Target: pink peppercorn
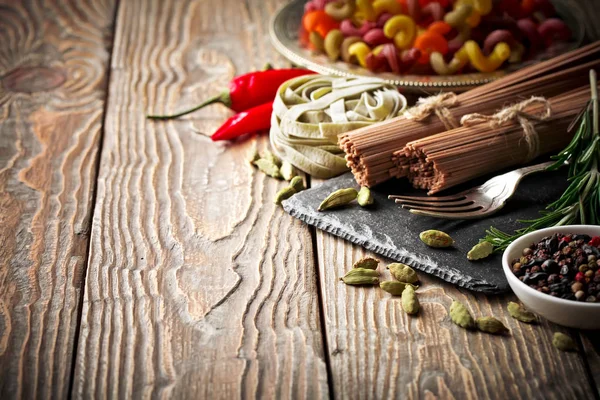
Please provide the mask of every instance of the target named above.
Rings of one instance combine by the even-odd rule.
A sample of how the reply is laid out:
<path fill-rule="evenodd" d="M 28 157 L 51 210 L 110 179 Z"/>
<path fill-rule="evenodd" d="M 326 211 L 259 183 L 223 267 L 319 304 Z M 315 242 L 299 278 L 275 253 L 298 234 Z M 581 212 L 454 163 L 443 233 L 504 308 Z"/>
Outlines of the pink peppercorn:
<path fill-rule="evenodd" d="M 575 280 L 578 282 L 584 282 L 585 280 L 585 276 L 583 272 L 578 272 L 575 276 Z"/>
<path fill-rule="evenodd" d="M 588 244 L 591 246 L 598 247 L 600 247 L 600 236 L 596 236 L 592 238 Z"/>
<path fill-rule="evenodd" d="M 561 240 L 561 242 L 565 242 L 567 243 L 571 242 L 572 238 L 569 236 L 564 236 Z"/>

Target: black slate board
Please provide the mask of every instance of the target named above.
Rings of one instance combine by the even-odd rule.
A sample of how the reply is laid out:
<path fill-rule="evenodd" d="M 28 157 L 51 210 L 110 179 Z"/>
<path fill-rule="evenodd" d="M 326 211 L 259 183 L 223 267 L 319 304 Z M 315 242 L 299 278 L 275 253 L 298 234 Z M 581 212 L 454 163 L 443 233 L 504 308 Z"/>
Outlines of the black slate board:
<path fill-rule="evenodd" d="M 540 173 L 529 176 L 522 181 L 516 193 L 501 211 L 485 219 L 477 220 L 453 221 L 414 215 L 387 198 L 387 194 L 424 195 L 423 191 L 414 190 L 403 180 L 389 182 L 374 189 L 375 204 L 369 210 L 354 204 L 344 208 L 322 212 L 315 211 L 321 201 L 336 189 L 358 186 L 350 172 L 294 196 L 283 203 L 285 211 L 309 224 L 389 258 L 401 262 L 467 289 L 492 294 L 510 290 L 501 266 L 501 254 L 495 254 L 487 259 L 471 262 L 466 259 L 466 252 L 484 236 L 486 228 L 493 226 L 508 232 L 523 226 L 518 220 L 536 218 L 539 211 L 563 192 L 566 187 L 566 170 L 552 173 Z M 418 237 L 420 232 L 428 229 L 437 229 L 449 233 L 457 241 L 453 249 L 432 249 L 423 244 Z M 456 193 L 486 180 L 482 179 L 459 188 L 440 195 Z"/>

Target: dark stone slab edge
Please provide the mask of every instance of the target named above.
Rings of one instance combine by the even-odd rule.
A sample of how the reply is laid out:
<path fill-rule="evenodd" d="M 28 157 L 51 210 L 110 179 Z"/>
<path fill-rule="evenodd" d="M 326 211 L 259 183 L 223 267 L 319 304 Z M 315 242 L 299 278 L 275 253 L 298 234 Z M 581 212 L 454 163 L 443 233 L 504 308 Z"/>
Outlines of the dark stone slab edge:
<path fill-rule="evenodd" d="M 361 240 L 341 226 L 334 226 L 333 224 L 325 222 L 300 211 L 293 206 L 294 198 L 282 203 L 285 211 L 292 216 L 299 219 L 308 224 L 360 246 L 368 250 L 389 258 L 409 265 L 426 273 L 431 274 L 455 285 L 474 291 L 490 294 L 497 294 L 506 292 L 498 287 L 481 280 L 475 279 L 466 275 L 455 269 L 445 270 L 432 265 L 424 264 L 413 258 L 402 255 L 407 250 L 401 251 L 374 243 L 371 241 Z"/>

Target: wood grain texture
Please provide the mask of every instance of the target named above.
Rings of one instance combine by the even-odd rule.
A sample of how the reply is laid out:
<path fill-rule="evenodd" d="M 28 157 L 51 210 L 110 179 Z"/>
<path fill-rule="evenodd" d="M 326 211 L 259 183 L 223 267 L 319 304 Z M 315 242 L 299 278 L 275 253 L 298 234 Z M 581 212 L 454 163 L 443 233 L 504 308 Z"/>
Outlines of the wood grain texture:
<path fill-rule="evenodd" d="M 375 287 L 356 287 L 346 286 L 338 280 L 356 260 L 367 254 L 363 250 L 329 234 L 317 232 L 318 263 L 320 272 L 326 334 L 330 354 L 334 397 L 339 399 L 402 398 L 427 399 L 472 399 L 495 398 L 526 399 L 538 398 L 555 399 L 595 398 L 582 359 L 585 353 L 561 353 L 550 344 L 554 331 L 564 331 L 575 337 L 576 333 L 542 321 L 537 325 L 523 324 L 511 318 L 506 310 L 506 305 L 514 296 L 487 297 L 462 291 L 440 280 L 421 274 L 422 286 L 418 291 L 422 312 L 416 317 L 407 316 L 401 309 L 400 300 Z M 474 316 L 494 316 L 503 321 L 511 330 L 510 336 L 496 336 L 478 332 L 466 331 L 452 323 L 449 317 L 449 308 L 453 298 L 468 306 Z M 391 279 L 389 272 L 380 266 L 384 280 Z"/>
<path fill-rule="evenodd" d="M 600 337 L 597 331 L 580 331 L 579 334 L 586 364 L 587 364 L 588 368 L 590 382 L 596 393 L 596 399 L 600 398 Z"/>
<path fill-rule="evenodd" d="M 114 0 L 62 1 L 0 1 L 0 385 L 0 398 L 67 398 L 75 341 L 77 320 L 88 248 L 92 203 L 97 166 L 114 12 Z"/>
<path fill-rule="evenodd" d="M 214 130 L 230 112 L 216 105 L 176 122 L 153 122 L 144 118 L 145 113 L 184 109 L 225 88 L 232 77 L 268 62 L 284 63 L 271 49 L 267 33 L 267 20 L 276 6 L 276 2 L 130 0 L 119 3 L 105 130 L 77 357 L 73 393 L 74 398 L 189 398 L 226 399 L 243 397 L 272 398 L 327 398 L 328 386 L 319 316 L 313 251 L 309 229 L 271 203 L 276 191 L 284 184 L 255 171 L 246 160 L 257 145 L 263 149 L 267 142 L 266 136 L 234 143 L 213 143 L 203 134 Z"/>

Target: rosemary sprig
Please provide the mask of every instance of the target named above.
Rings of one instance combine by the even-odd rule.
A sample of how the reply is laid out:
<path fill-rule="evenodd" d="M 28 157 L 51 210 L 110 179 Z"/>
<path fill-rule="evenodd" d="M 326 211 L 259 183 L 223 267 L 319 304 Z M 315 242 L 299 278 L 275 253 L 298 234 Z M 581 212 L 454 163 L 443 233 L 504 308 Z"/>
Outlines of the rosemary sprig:
<path fill-rule="evenodd" d="M 597 78 L 595 70 L 590 70 L 591 99 L 572 123 L 569 130 L 577 124 L 578 128 L 570 144 L 557 155 L 551 158 L 557 161 L 547 170 L 555 170 L 566 164 L 569 164 L 568 180 L 570 184 L 559 199 L 548 205 L 545 210 L 540 212 L 541 216 L 537 219 L 520 221 L 530 225 L 515 231 L 512 235 L 493 227 L 486 231 L 486 235 L 484 239 L 494 245 L 495 250 L 504 250 L 512 241 L 525 234 L 546 227 L 567 225 L 576 223 L 600 225 L 600 157 L 599 107 Z"/>

